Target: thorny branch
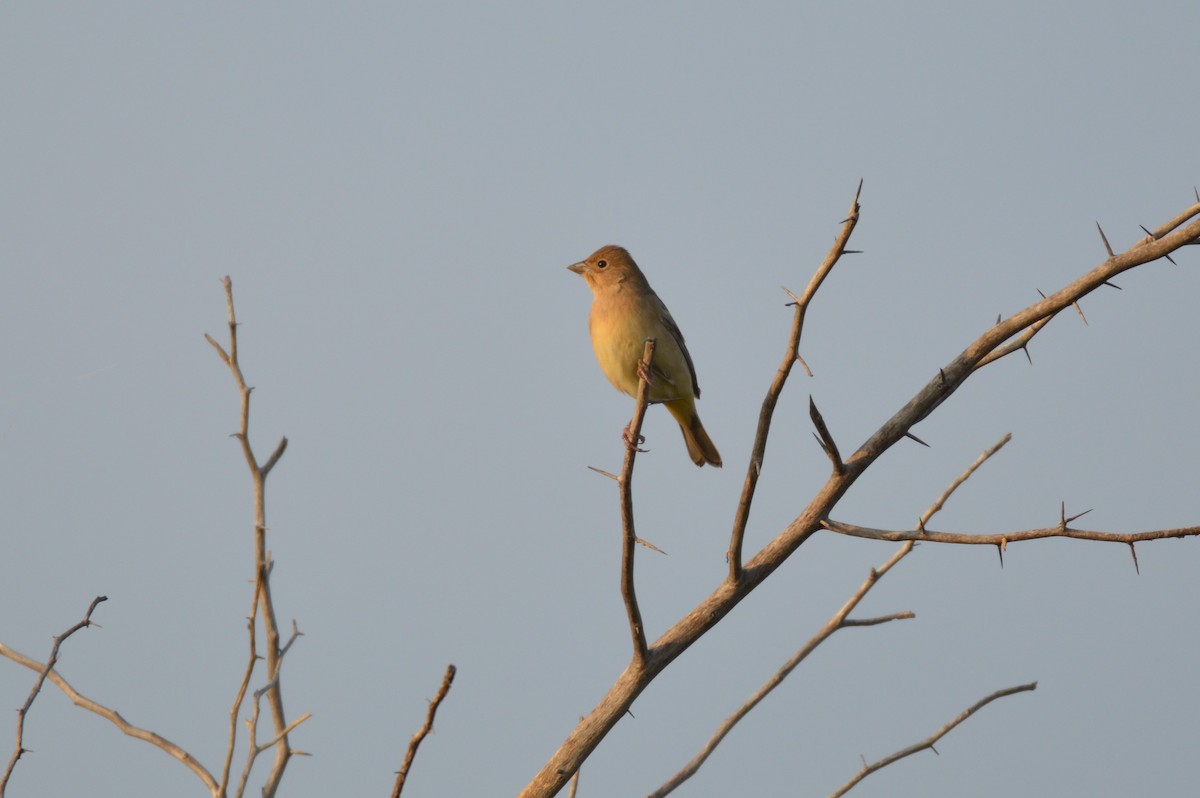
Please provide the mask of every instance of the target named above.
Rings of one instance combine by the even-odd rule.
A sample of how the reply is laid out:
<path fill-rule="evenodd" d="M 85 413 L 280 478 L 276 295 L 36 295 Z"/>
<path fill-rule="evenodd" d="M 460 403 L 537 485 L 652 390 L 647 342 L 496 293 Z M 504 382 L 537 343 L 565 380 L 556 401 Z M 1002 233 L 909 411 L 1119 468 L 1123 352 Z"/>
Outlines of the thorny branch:
<path fill-rule="evenodd" d="M 843 472 L 833 472 L 804 509 L 751 559 L 742 564 L 742 547 L 750 505 L 761 469 L 772 413 L 792 364 L 798 359 L 798 348 L 806 304 L 844 249 L 845 242 L 858 219 L 858 193 L 833 249 L 815 275 L 803 297 L 799 298 L 786 356 L 763 403 L 745 483 L 736 515 L 728 553 L 729 574 L 719 586 L 650 645 L 643 661 L 629 664 L 596 707 L 578 724 L 521 793 L 522 798 L 547 797 L 556 794 L 658 674 L 722 619 L 824 525 L 834 507 L 869 467 L 947 399 L 977 370 L 1018 349 L 1044 326 L 1045 322 L 1121 273 L 1166 256 L 1187 245 L 1200 242 L 1200 200 L 1124 252 L 1114 254 L 1067 286 L 990 327 L 944 367 L 845 460 Z"/>

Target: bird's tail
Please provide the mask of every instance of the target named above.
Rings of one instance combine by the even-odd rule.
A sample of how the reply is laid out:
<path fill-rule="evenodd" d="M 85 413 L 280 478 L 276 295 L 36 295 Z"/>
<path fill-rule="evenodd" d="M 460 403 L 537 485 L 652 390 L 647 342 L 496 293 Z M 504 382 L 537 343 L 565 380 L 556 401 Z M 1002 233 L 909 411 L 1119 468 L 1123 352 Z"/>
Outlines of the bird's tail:
<path fill-rule="evenodd" d="M 694 403 L 678 402 L 665 402 L 668 410 L 680 425 L 689 455 L 697 466 L 708 464 L 717 467 L 723 466 L 721 456 L 703 426 L 695 410 Z"/>

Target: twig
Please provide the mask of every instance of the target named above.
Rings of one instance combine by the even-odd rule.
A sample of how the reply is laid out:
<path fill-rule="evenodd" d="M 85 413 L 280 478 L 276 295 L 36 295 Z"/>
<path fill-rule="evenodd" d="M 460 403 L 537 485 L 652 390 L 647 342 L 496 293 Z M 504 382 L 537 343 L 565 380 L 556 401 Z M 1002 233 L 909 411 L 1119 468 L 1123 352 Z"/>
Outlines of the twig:
<path fill-rule="evenodd" d="M 23 705 L 17 711 L 17 722 L 15 738 L 14 751 L 0 780 L 0 798 L 4 796 L 10 778 L 19 759 L 30 750 L 24 748 L 24 722 L 48 675 L 57 663 L 59 650 L 62 643 L 76 632 L 92 625 L 90 618 L 99 603 L 107 600 L 107 596 L 97 596 L 91 603 L 82 620 L 54 638 L 50 654 L 44 666 L 41 670 Z"/>
<path fill-rule="evenodd" d="M 411 739 L 401 768 L 397 775 L 392 794 L 392 798 L 399 798 L 418 749 L 422 741 L 432 730 L 436 713 L 442 701 L 448 693 L 456 674 L 456 667 L 451 663 L 447 668 L 440 687 L 434 698 L 430 701 L 424 724 Z"/>
<path fill-rule="evenodd" d="M 627 447 L 622 472 L 618 479 L 623 533 L 621 591 L 626 608 L 633 644 L 633 662 L 639 664 L 644 663 L 647 651 L 647 641 L 635 592 L 634 571 L 635 547 L 638 541 L 634 525 L 632 491 L 633 468 L 638 451 L 636 443 L 640 438 L 640 434 L 649 400 L 649 384 L 646 377 L 651 373 L 656 344 L 655 339 L 647 339 L 645 343 L 638 389 L 633 417 L 628 427 L 629 443 Z"/>
<path fill-rule="evenodd" d="M 979 456 L 960 476 L 956 478 L 921 517 L 918 522 L 918 531 L 924 532 L 925 526 L 937 512 L 941 510 L 951 495 L 974 474 L 977 469 L 1011 440 L 1012 434 L 1008 433 L 995 444 Z"/>
<path fill-rule="evenodd" d="M 758 479 L 761 471 L 774 410 L 794 363 L 801 360 L 799 350 L 806 313 L 817 291 L 842 256 L 859 219 L 861 190 L 864 183 L 860 180 L 848 215 L 843 222 L 833 244 L 811 279 L 802 296 L 798 297 L 788 292 L 794 301 L 794 314 L 786 351 L 762 404 L 747 472 L 735 517 L 727 556 L 728 566 L 728 581 L 733 584 L 740 583 L 743 573 L 743 542 Z M 807 364 L 803 364 L 806 371 L 811 375 Z"/>
<path fill-rule="evenodd" d="M 248 618 L 249 654 L 246 669 L 229 714 L 230 721 L 229 736 L 223 768 L 220 789 L 222 795 L 226 794 L 228 788 L 232 761 L 236 749 L 237 723 L 238 716 L 255 667 L 260 658 L 256 650 L 256 628 L 261 582 L 256 580 L 251 612 Z"/>
<path fill-rule="evenodd" d="M 980 709 L 992 701 L 1018 693 L 1035 690 L 1037 686 L 1037 681 L 1028 684 L 1020 685 L 997 691 L 978 701 L 932 735 L 924 740 L 892 754 L 869 765 L 865 764 L 859 772 L 840 788 L 831 794 L 830 798 L 840 798 L 869 775 L 899 760 L 926 749 L 931 749 L 944 736 Z"/>

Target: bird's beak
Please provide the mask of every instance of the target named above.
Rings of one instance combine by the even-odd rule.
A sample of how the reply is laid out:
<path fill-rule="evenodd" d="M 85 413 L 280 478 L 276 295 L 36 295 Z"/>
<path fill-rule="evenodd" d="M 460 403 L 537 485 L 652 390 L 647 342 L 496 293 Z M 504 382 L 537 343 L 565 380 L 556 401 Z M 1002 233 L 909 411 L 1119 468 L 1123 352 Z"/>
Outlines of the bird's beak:
<path fill-rule="evenodd" d="M 568 266 L 567 269 L 577 274 L 583 275 L 588 269 L 586 262 L 580 262 Z"/>

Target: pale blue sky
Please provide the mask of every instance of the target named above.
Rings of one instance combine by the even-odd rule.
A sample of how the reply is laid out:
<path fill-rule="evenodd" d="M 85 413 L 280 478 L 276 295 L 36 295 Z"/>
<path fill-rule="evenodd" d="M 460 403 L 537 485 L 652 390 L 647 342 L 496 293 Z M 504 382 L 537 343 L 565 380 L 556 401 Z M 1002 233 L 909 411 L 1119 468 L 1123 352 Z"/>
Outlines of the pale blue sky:
<path fill-rule="evenodd" d="M 853 449 L 987 325 L 1091 268 L 1103 256 L 1096 220 L 1120 249 L 1188 205 L 1200 175 L 1194 83 L 1196 3 L 810 4 L 619 3 L 585 9 L 565 4 L 5 3 L 0 5 L 0 334 L 4 380 L 0 402 L 0 641 L 38 658 L 100 593 L 100 625 L 69 640 L 59 669 L 77 688 L 219 767 L 229 706 L 242 670 L 252 574 L 249 482 L 235 442 L 237 396 L 202 333 L 225 336 L 221 275 L 234 278 L 245 372 L 254 392 L 253 440 L 264 456 L 284 433 L 292 444 L 267 489 L 278 613 L 306 632 L 284 665 L 287 709 L 315 714 L 292 739 L 314 757 L 293 761 L 283 783 L 286 796 L 383 795 L 447 663 L 460 672 L 404 793 L 411 796 L 515 795 L 627 662 L 615 490 L 585 466 L 617 470 L 631 404 L 601 377 L 586 337 L 587 287 L 564 268 L 606 242 L 629 246 L 685 333 L 705 392 L 698 407 L 727 467 L 694 469 L 666 412 L 651 409 L 635 489 L 640 533 L 671 554 L 639 553 L 637 586 L 652 639 L 717 585 L 759 405 L 783 350 L 790 318 L 780 286 L 802 289 L 865 177 L 858 255 L 839 266 L 812 307 L 802 352 L 816 377 L 796 373 L 780 406 L 746 546 L 753 552 L 797 514 L 828 472 L 806 414 L 811 393 L 844 451 Z M 1001 571 L 994 550 L 923 545 L 885 579 L 858 614 L 913 610 L 917 620 L 839 633 L 728 738 L 682 795 L 828 795 L 860 765 L 923 738 L 987 692 L 1036 679 L 1040 689 L 991 705 L 937 747 L 868 779 L 853 795 L 1183 795 L 1193 788 L 1199 705 L 1195 540 L 1141 545 L 1138 577 L 1125 547 L 1056 541 L 1011 546 Z M 841 503 L 839 520 L 906 528 L 982 450 L 1011 430 L 1015 440 L 954 498 L 933 527 L 982 533 L 1051 525 L 1062 500 L 1092 528 L 1124 531 L 1197 524 L 1196 324 L 1200 253 L 1190 249 L 1084 301 L 1089 324 L 1064 314 L 1020 357 L 989 367 L 915 431 L 932 446 L 898 445 Z M 665 671 L 586 764 L 580 796 L 644 796 L 677 770 L 730 712 L 836 609 L 894 546 L 818 535 L 710 635 Z M 33 712 L 10 795 L 204 795 L 194 776 L 159 751 L 126 737 L 48 688 Z M 19 706 L 33 675 L 0 660 L 0 705 Z"/>

